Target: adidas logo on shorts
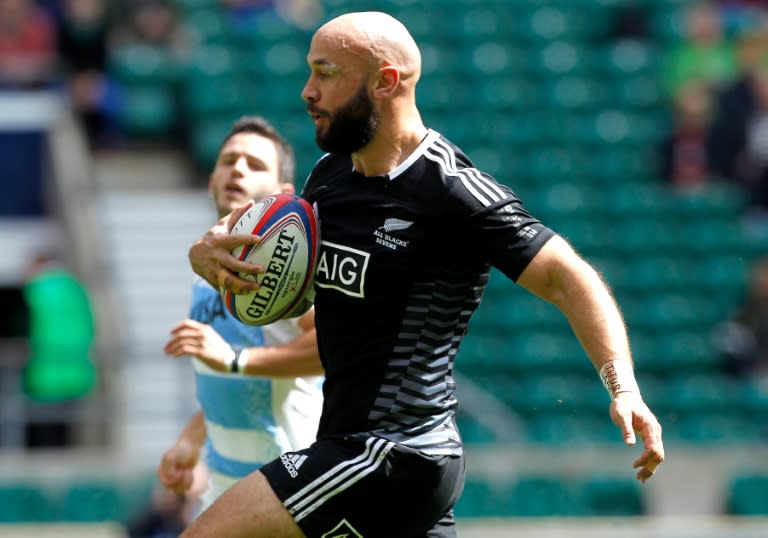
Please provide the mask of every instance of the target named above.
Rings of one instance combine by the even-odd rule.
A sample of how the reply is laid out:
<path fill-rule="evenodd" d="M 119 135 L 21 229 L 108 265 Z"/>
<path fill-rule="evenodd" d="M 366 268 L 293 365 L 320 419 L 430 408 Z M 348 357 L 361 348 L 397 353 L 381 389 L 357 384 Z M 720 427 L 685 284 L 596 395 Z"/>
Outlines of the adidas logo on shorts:
<path fill-rule="evenodd" d="M 307 458 L 308 456 L 304 455 L 294 454 L 282 454 L 280 458 L 284 466 L 289 474 L 292 478 L 296 478 L 298 475 L 298 471 L 300 467 Z"/>

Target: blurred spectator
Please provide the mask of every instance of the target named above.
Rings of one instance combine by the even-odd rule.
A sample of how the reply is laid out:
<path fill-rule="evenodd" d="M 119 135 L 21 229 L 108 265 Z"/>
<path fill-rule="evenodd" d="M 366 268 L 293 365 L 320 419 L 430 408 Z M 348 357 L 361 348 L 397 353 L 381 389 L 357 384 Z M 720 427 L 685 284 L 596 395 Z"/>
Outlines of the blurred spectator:
<path fill-rule="evenodd" d="M 720 10 L 725 32 L 730 35 L 738 35 L 752 31 L 766 24 L 766 4 L 765 0 L 718 0 L 717 3 Z"/>
<path fill-rule="evenodd" d="M 23 295 L 28 308 L 30 324 L 28 338 L 29 356 L 22 369 L 22 384 L 26 398 L 38 404 L 48 404 L 52 412 L 51 416 L 31 420 L 26 425 L 26 446 L 32 448 L 62 447 L 72 445 L 74 403 L 89 394 L 95 385 L 97 372 L 91 353 L 95 335 L 95 317 L 87 290 L 77 277 L 61 263 L 59 257 L 54 254 L 44 252 L 32 258 L 23 287 Z"/>
<path fill-rule="evenodd" d="M 287 21 L 300 28 L 307 29 L 314 28 L 320 21 L 324 14 L 322 3 L 318 0 L 276 0 L 278 13 Z"/>
<path fill-rule="evenodd" d="M 660 145 L 660 176 L 671 186 L 684 189 L 694 188 L 708 182 L 712 176 L 707 147 L 712 105 L 710 92 L 704 85 L 691 82 L 676 93 L 672 103 L 672 130 Z"/>
<path fill-rule="evenodd" d="M 667 95 L 673 96 L 690 81 L 697 81 L 715 89 L 727 83 L 737 76 L 738 68 L 736 57 L 731 42 L 725 38 L 719 11 L 715 5 L 706 1 L 701 1 L 692 4 L 686 8 L 684 22 L 684 35 L 682 41 L 672 46 L 662 67 L 662 83 Z"/>
<path fill-rule="evenodd" d="M 49 86 L 57 81 L 56 29 L 54 20 L 48 12 L 40 7 L 32 0 L 0 0 L 0 88 L 11 89 L 32 89 Z"/>
<path fill-rule="evenodd" d="M 276 0 L 219 0 L 220 5 L 228 12 L 230 16 L 235 17 L 239 15 L 246 17 L 246 18 L 256 16 L 263 13 L 275 11 Z"/>
<path fill-rule="evenodd" d="M 745 378 L 768 376 L 768 256 L 755 261 L 752 267 L 750 280 L 746 296 L 737 314 L 731 319 L 719 325 L 715 331 L 715 344 L 723 357 L 725 370 L 732 375 Z"/>
<path fill-rule="evenodd" d="M 266 15 L 275 13 L 288 22 L 300 28 L 308 29 L 316 25 L 322 16 L 323 10 L 320 0 L 219 0 L 228 15 L 231 27 L 236 31 L 244 32 L 253 31 L 260 18 Z"/>
<path fill-rule="evenodd" d="M 227 17 L 228 27 L 237 33 L 245 34 L 256 30 L 260 19 L 265 16 L 276 13 L 276 0 L 218 0 L 224 11 Z"/>
<path fill-rule="evenodd" d="M 30 319 L 29 341 L 30 355 L 23 372 L 25 394 L 35 401 L 51 403 L 69 401 L 83 397 L 91 391 L 95 384 L 96 370 L 91 354 L 95 338 L 95 317 L 88 291 L 79 279 L 62 264 L 57 255 L 42 252 L 31 261 L 23 288 L 24 297 L 29 309 Z"/>
<path fill-rule="evenodd" d="M 106 0 L 63 0 L 60 5 L 61 15 L 59 30 L 58 48 L 67 81 L 68 91 L 71 103 L 85 130 L 87 137 L 93 148 L 111 146 L 115 138 L 115 117 L 118 107 L 116 88 L 107 71 L 108 53 L 108 43 L 111 27 L 107 9 Z"/>
<path fill-rule="evenodd" d="M 134 0 L 125 4 L 110 42 L 110 72 L 120 89 L 120 101 L 117 122 L 123 142 L 156 143 L 174 145 L 184 139 L 181 127 L 182 77 L 195 49 L 194 35 L 182 22 L 179 12 L 170 0 Z"/>
<path fill-rule="evenodd" d="M 736 81 L 717 95 L 716 114 L 712 124 L 709 145 L 712 165 L 717 174 L 724 178 L 734 180 L 744 187 L 749 194 L 753 205 L 757 208 L 768 210 L 768 34 L 755 34 L 743 38 L 739 49 L 742 74 Z"/>
<path fill-rule="evenodd" d="M 75 73 L 92 69 L 104 71 L 107 65 L 107 45 L 110 28 L 105 0 L 62 0 L 60 4 L 60 16 L 58 48 L 68 70 Z"/>
<path fill-rule="evenodd" d="M 170 0 L 133 0 L 125 4 L 124 15 L 120 18 L 128 22 L 117 27 L 113 34 L 114 39 L 113 45 L 118 47 L 130 44 L 151 46 L 159 50 L 165 51 L 179 58 L 185 56 L 189 51 L 190 44 L 189 37 L 180 21 L 177 11 Z"/>
<path fill-rule="evenodd" d="M 615 11 L 611 32 L 609 37 L 613 40 L 631 39 L 640 40 L 646 40 L 650 37 L 649 24 L 649 15 L 647 10 L 639 5 L 631 4 L 617 7 Z"/>

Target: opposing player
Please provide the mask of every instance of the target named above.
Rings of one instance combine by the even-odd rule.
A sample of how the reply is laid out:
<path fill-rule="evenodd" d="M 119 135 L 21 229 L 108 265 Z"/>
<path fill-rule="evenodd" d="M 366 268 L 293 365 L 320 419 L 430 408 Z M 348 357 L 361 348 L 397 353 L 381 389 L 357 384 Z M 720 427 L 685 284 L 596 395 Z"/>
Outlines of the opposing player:
<path fill-rule="evenodd" d="M 231 316 L 224 306 L 219 291 L 198 276 L 194 282 L 190 317 L 173 328 L 164 352 L 175 357 L 191 355 L 194 360 L 198 398 L 201 409 L 188 423 L 173 446 L 165 453 L 158 469 L 158 476 L 166 487 L 180 493 L 187 491 L 193 484 L 193 472 L 205 444 L 206 464 L 209 476 L 209 487 L 203 495 L 203 509 L 239 479 L 286 451 L 307 447 L 314 441 L 322 405 L 321 380 L 322 367 L 318 357 L 313 310 L 297 319 L 282 320 L 262 327 L 246 326 Z M 233 124 L 231 131 L 223 143 L 209 181 L 209 191 L 220 217 L 247 202 L 281 192 L 294 192 L 294 157 L 291 148 L 270 124 L 262 117 L 244 117 Z"/>
<path fill-rule="evenodd" d="M 478 169 L 457 146 L 424 125 L 416 105 L 415 90 L 421 68 L 420 50 L 404 26 L 387 14 L 368 12 L 342 15 L 323 25 L 313 36 L 308 58 L 311 73 L 302 93 L 315 126 L 316 142 L 327 153 L 315 166 L 301 194 L 318 208 L 321 225 L 321 250 L 316 275 L 316 323 L 320 353 L 326 374 L 324 407 L 316 443 L 307 449 L 283 455 L 234 485 L 185 532 L 184 537 L 373 537 L 392 538 L 455 537 L 453 506 L 463 487 L 464 456 L 455 421 L 456 400 L 453 361 L 494 266 L 526 289 L 560 308 L 611 394 L 610 415 L 629 445 L 638 433 L 645 449 L 634 463 L 641 482 L 650 478 L 664 458 L 660 424 L 642 399 L 634 376 L 630 349 L 622 316 L 605 283 L 565 240 L 529 214 L 512 191 Z M 238 293 L 254 287 L 236 271 L 261 271 L 228 255 L 231 240 L 222 221 L 190 248 L 190 261 L 197 274 Z M 302 462 L 300 470 L 286 464 L 298 457 Z M 254 241 L 241 235 L 242 244 Z"/>

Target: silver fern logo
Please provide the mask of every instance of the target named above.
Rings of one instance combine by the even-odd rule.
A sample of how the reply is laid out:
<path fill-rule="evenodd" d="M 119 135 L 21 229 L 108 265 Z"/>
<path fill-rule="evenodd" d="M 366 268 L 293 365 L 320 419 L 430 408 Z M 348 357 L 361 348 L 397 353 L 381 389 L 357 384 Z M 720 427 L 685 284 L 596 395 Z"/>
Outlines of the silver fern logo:
<path fill-rule="evenodd" d="M 386 219 L 383 226 L 379 227 L 379 230 L 383 230 L 388 233 L 395 231 L 403 230 L 408 228 L 413 225 L 413 222 L 403 220 L 395 218 Z"/>
<path fill-rule="evenodd" d="M 390 234 L 394 232 L 401 231 L 410 228 L 414 223 L 410 221 L 407 221 L 395 218 L 387 218 L 383 225 L 373 231 L 377 243 L 392 250 L 396 250 L 400 247 L 407 247 L 410 241 L 394 237 Z"/>

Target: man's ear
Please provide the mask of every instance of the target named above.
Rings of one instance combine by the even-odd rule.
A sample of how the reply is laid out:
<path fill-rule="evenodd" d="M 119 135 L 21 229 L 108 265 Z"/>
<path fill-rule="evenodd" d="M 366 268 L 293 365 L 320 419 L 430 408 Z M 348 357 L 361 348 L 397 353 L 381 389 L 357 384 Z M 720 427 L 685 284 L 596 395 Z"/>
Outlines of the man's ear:
<path fill-rule="evenodd" d="M 382 67 L 379 69 L 376 83 L 373 89 L 374 96 L 381 97 L 392 95 L 400 84 L 400 72 L 396 67 L 388 65 Z"/>

